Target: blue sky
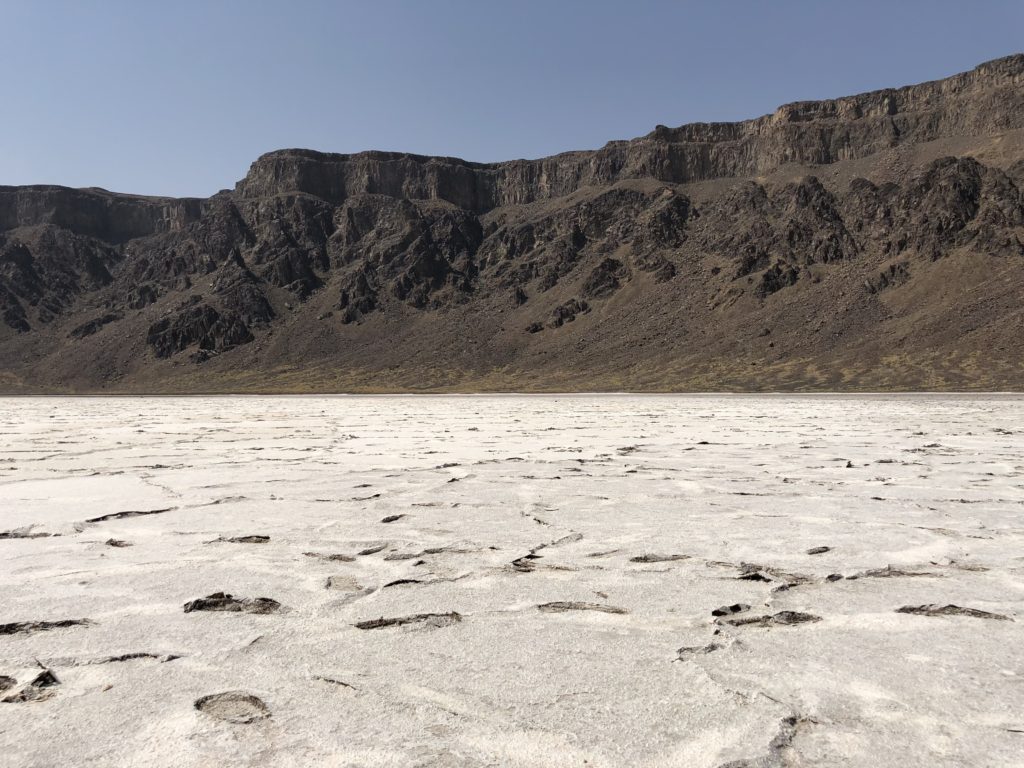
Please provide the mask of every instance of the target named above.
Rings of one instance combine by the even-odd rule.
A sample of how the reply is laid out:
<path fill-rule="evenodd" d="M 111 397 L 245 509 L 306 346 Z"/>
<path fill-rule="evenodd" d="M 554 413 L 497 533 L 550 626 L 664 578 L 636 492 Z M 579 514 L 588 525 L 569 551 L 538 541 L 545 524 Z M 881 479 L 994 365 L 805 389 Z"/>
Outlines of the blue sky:
<path fill-rule="evenodd" d="M 904 0 L 843 2 L 682 2 L 575 0 L 426 0 L 354 2 L 311 0 L 76 0 L 0 0 L 4 94 L 0 117 L 0 184 L 56 183 L 149 194 L 207 196 L 241 178 L 257 155 L 276 148 L 303 147 L 342 152 L 379 149 L 460 156 L 477 162 L 536 157 L 641 135 L 659 124 L 742 119 L 761 115 L 788 101 L 831 97 L 947 76 L 993 58 L 1024 50 L 1024 1 L 960 2 Z"/>

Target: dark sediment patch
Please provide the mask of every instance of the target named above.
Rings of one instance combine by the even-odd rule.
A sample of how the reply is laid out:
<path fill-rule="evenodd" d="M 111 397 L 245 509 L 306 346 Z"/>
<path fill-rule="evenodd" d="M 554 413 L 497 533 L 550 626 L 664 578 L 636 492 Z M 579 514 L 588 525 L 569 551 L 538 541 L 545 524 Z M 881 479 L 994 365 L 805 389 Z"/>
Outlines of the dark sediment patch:
<path fill-rule="evenodd" d="M 149 652 L 132 652 L 123 654 L 107 656 L 89 660 L 72 666 L 87 665 L 97 665 L 113 663 L 119 663 L 143 659 L 149 659 L 164 663 L 180 659 L 182 655 L 174 654 L 160 654 Z"/>
<path fill-rule="evenodd" d="M 540 559 L 541 556 L 535 554 L 535 551 L 531 550 L 529 553 L 512 561 L 511 565 L 513 569 L 519 572 L 531 572 L 536 570 L 536 565 L 533 561 Z"/>
<path fill-rule="evenodd" d="M 416 579 L 401 578 L 384 584 L 382 588 L 387 588 L 402 585 L 415 584 L 419 584 L 423 583 L 422 580 Z"/>
<path fill-rule="evenodd" d="M 197 611 L 216 612 L 241 612 L 255 614 L 267 614 L 279 612 L 282 608 L 281 604 L 274 600 L 266 597 L 250 598 L 238 598 L 226 593 L 218 592 L 203 598 L 195 599 L 184 604 L 184 612 L 188 613 Z"/>
<path fill-rule="evenodd" d="M 740 574 L 738 578 L 742 580 L 770 582 L 775 581 L 782 582 L 784 586 L 789 587 L 810 583 L 814 581 L 813 577 L 803 574 L 785 571 L 771 567 L 753 563 L 740 563 Z"/>
<path fill-rule="evenodd" d="M 242 536 L 228 537 L 220 537 L 214 542 L 231 543 L 254 544 L 262 544 L 270 542 L 270 536 L 266 535 L 240 535 Z"/>
<path fill-rule="evenodd" d="M 738 579 L 743 580 L 761 582 L 771 582 L 772 579 L 758 572 L 752 572 L 750 573 L 744 573 L 737 577 Z"/>
<path fill-rule="evenodd" d="M 362 621 L 355 624 L 358 629 L 368 630 L 411 625 L 423 625 L 436 628 L 449 626 L 462 621 L 462 616 L 456 612 L 447 613 L 429 613 L 417 614 L 399 617 L 383 618 Z"/>
<path fill-rule="evenodd" d="M 342 687 L 348 688 L 352 690 L 358 690 L 356 687 L 347 682 L 333 678 L 318 675 L 314 675 L 312 679 Z"/>
<path fill-rule="evenodd" d="M 618 607 L 595 603 L 568 601 L 557 601 L 538 605 L 537 607 L 541 612 L 558 613 L 572 611 L 593 611 L 614 614 L 625 614 L 629 612 L 626 609 Z"/>
<path fill-rule="evenodd" d="M 658 554 L 652 553 L 650 554 L 643 554 L 629 558 L 629 562 L 638 563 L 655 563 L 679 561 L 690 559 L 692 556 L 681 554 Z"/>
<path fill-rule="evenodd" d="M 712 642 L 701 646 L 682 647 L 677 650 L 677 660 L 684 660 L 690 657 L 700 655 L 706 655 L 725 648 L 726 646 L 716 642 Z"/>
<path fill-rule="evenodd" d="M 761 616 L 719 620 L 720 622 L 734 626 L 757 626 L 762 627 L 787 626 L 821 621 L 821 617 L 812 614 L 794 611 L 782 611 L 775 614 Z"/>
<path fill-rule="evenodd" d="M 853 580 L 861 578 L 885 578 L 908 577 L 938 577 L 941 575 L 932 572 L 922 571 L 908 571 L 890 566 L 884 568 L 867 570 L 845 577 L 848 579 Z"/>
<path fill-rule="evenodd" d="M 57 536 L 61 535 L 44 532 L 33 532 L 34 526 L 26 526 L 21 528 L 4 531 L 0 531 L 0 540 L 11 539 L 33 539 Z"/>
<path fill-rule="evenodd" d="M 171 507 L 152 510 L 135 510 L 112 513 L 85 520 L 86 523 L 98 523 L 111 520 L 138 517 L 166 513 L 174 510 L 177 507 Z"/>
<path fill-rule="evenodd" d="M 196 709 L 213 718 L 235 724 L 248 724 L 271 717 L 270 710 L 262 700 L 255 696 L 242 691 L 229 691 L 221 693 L 204 696 L 196 700 L 194 704 Z"/>
<path fill-rule="evenodd" d="M 798 764 L 792 759 L 793 749 L 793 742 L 801 728 L 812 721 L 806 718 L 794 716 L 789 716 L 781 720 L 778 732 L 769 744 L 765 754 L 755 758 L 740 759 L 721 764 L 716 768 L 782 768 L 786 766 Z"/>
<path fill-rule="evenodd" d="M 578 532 L 574 532 L 549 543 L 545 547 L 556 547 L 580 541 L 583 539 L 583 534 Z"/>
<path fill-rule="evenodd" d="M 46 631 L 77 626 L 88 626 L 94 623 L 88 619 L 64 619 L 66 620 L 49 621 L 19 622 L 0 624 L 0 635 L 29 634 L 42 631 Z"/>
<path fill-rule="evenodd" d="M 31 701 L 41 701 L 52 697 L 55 693 L 54 688 L 60 685 L 60 681 L 52 671 L 44 668 L 34 679 L 17 691 L 0 700 L 4 703 L 21 703 Z"/>
<path fill-rule="evenodd" d="M 733 605 L 722 606 L 716 609 L 712 610 L 712 616 L 719 617 L 732 615 L 750 610 L 751 605 L 738 603 Z"/>
<path fill-rule="evenodd" d="M 963 607 L 952 604 L 942 605 L 932 604 L 915 606 L 904 606 L 895 610 L 898 613 L 936 617 L 943 616 L 964 616 L 976 618 L 1007 621 L 1013 621 L 1010 617 L 1003 615 L 972 608 Z"/>
<path fill-rule="evenodd" d="M 302 554 L 307 557 L 315 558 L 329 561 L 342 562 L 354 562 L 356 558 L 350 555 L 339 553 L 327 553 L 305 552 Z"/>

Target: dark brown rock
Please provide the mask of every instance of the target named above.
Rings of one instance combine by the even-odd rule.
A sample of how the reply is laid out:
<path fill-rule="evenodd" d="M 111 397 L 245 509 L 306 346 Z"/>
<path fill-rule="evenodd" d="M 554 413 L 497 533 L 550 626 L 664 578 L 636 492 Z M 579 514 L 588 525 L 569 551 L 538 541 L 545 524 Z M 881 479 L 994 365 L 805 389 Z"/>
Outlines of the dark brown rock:
<path fill-rule="evenodd" d="M 150 326 L 147 336 L 147 342 L 158 357 L 168 357 L 196 345 L 200 351 L 221 352 L 253 340 L 252 334 L 240 318 L 232 314 L 225 316 L 209 305 L 202 304 L 183 308 L 171 317 L 162 319 Z"/>

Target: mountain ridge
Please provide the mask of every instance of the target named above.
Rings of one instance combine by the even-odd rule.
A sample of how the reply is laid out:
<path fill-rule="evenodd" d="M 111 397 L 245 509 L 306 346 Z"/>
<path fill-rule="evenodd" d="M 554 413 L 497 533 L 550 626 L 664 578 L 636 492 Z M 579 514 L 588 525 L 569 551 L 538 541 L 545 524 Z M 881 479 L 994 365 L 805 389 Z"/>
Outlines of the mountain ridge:
<path fill-rule="evenodd" d="M 983 129 L 1021 127 L 1024 121 L 1018 92 L 1015 109 L 974 109 L 972 125 L 956 125 L 964 116 L 933 111 L 937 97 L 968 97 L 980 89 L 1015 88 L 1024 82 L 1024 55 L 1018 54 L 987 62 L 951 78 L 828 100 L 791 102 L 764 116 L 738 122 L 692 123 L 674 128 L 659 126 L 643 137 L 609 142 L 599 149 L 570 151 L 535 160 L 513 160 L 494 163 L 474 163 L 457 158 L 374 151 L 344 154 L 288 149 L 266 153 L 255 161 L 246 177 L 235 186 L 235 193 L 248 198 L 289 191 L 305 191 L 336 203 L 345 197 L 335 183 L 346 176 L 342 167 L 349 163 L 409 163 L 469 171 L 511 175 L 511 194 L 501 195 L 502 180 L 493 180 L 498 200 L 479 201 L 451 200 L 442 194 L 431 194 L 480 212 L 495 207 L 568 194 L 586 183 L 608 183 L 627 178 L 650 177 L 673 183 L 686 183 L 727 176 L 751 175 L 774 171 L 783 161 L 822 164 L 861 156 L 908 141 L 907 136 L 918 142 L 950 135 L 954 128 L 976 132 Z M 821 119 L 838 118 L 835 128 L 842 129 L 851 120 L 871 123 L 865 126 L 872 143 L 863 151 L 849 131 L 806 146 L 806 122 L 821 123 Z M 333 184 L 321 187 L 302 176 L 303 170 L 293 164 L 305 160 L 334 167 Z M 715 145 L 746 141 L 756 142 L 750 149 L 735 148 L 732 154 L 714 154 Z M 418 199 L 424 190 L 405 184 L 401 190 L 390 189 L 384 193 Z M 913 119 L 930 107 L 925 117 L 941 119 L 934 125 Z M 523 192 L 524 181 L 532 176 L 540 189 Z M 782 144 L 768 151 L 761 145 L 764 141 Z M 577 165 L 589 163 L 591 175 Z M 438 180 L 431 191 L 438 192 Z"/>
<path fill-rule="evenodd" d="M 1017 389 L 1023 386 L 1020 298 L 1024 284 L 1024 55 L 1016 53 L 942 80 L 821 101 L 794 102 L 753 120 L 656 128 L 646 136 L 539 159 L 486 163 L 394 152 L 337 154 L 287 148 L 263 154 L 235 186 L 207 198 L 165 198 L 45 185 L 0 188 L 0 391 L 411 391 L 515 389 Z"/>

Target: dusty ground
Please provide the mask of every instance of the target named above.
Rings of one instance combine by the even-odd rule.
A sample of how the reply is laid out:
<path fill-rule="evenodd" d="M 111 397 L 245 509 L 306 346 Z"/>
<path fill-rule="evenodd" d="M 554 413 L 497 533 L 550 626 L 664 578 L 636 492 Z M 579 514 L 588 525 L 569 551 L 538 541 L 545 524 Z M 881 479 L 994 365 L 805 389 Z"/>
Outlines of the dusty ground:
<path fill-rule="evenodd" d="M 726 397 L 513 397 L 0 399 L 0 683 L 0 764 L 7 766 L 789 766 L 1024 766 L 1024 397 Z"/>

